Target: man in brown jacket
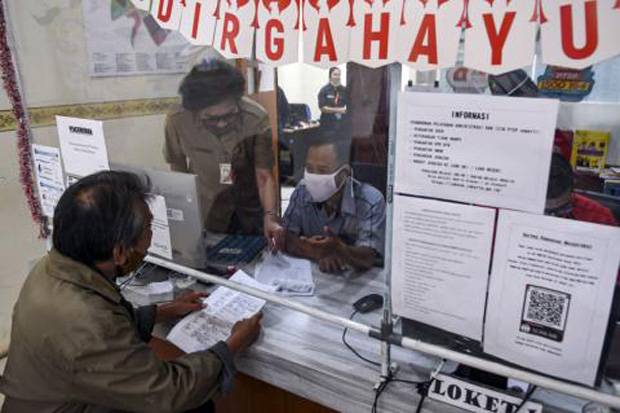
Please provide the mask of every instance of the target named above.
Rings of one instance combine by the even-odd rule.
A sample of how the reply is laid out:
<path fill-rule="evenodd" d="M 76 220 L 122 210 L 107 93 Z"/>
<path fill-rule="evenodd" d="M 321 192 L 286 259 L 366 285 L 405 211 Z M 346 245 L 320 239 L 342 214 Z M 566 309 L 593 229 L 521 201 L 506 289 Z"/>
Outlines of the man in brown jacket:
<path fill-rule="evenodd" d="M 228 340 L 217 344 L 209 350 L 183 356 L 173 361 L 166 362 L 159 360 L 147 345 L 155 322 L 182 316 L 201 307 L 198 293 L 187 295 L 169 305 L 143 307 L 136 310 L 122 297 L 114 279 L 138 268 L 151 242 L 151 215 L 145 201 L 148 190 L 137 176 L 129 173 L 105 171 L 84 178 L 68 188 L 57 205 L 54 218 L 53 250 L 38 262 L 27 278 L 14 309 L 10 348 L 4 376 L 0 378 L 0 392 L 6 395 L 2 413 L 57 412 L 179 412 L 207 405 L 207 412 L 215 395 L 230 388 L 235 371 L 233 356 L 251 344 L 260 332 L 260 315 L 236 324 Z"/>

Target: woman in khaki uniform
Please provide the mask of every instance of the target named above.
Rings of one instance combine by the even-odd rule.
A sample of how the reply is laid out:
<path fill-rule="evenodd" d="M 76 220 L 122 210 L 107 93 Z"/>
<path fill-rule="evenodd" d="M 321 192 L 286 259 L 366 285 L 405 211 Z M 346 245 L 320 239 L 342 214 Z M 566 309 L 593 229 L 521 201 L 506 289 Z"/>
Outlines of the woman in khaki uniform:
<path fill-rule="evenodd" d="M 264 233 L 271 245 L 276 246 L 283 240 L 283 231 L 278 221 L 276 202 L 276 184 L 272 171 L 274 163 L 271 129 L 267 113 L 259 104 L 243 96 L 245 81 L 241 73 L 235 68 L 222 61 L 212 60 L 195 66 L 179 86 L 183 104 L 168 115 L 166 122 L 164 157 L 174 171 L 195 173 L 198 177 L 201 203 L 205 228 L 211 232 L 246 234 L 250 235 Z"/>

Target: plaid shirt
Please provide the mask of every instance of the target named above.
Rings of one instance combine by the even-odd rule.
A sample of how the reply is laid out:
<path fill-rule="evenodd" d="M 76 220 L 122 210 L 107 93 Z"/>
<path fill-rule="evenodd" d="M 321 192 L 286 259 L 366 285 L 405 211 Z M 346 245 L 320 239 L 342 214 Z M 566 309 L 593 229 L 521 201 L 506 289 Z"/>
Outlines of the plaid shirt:
<path fill-rule="evenodd" d="M 283 217 L 284 226 L 288 231 L 302 236 L 324 235 L 323 227 L 327 226 L 347 244 L 362 247 L 368 247 L 373 249 L 383 257 L 384 252 L 385 238 L 385 221 L 386 217 L 384 196 L 375 188 L 370 185 L 349 178 L 345 184 L 340 211 L 328 218 L 322 203 L 315 203 L 302 180 L 292 194 L 289 205 Z"/>

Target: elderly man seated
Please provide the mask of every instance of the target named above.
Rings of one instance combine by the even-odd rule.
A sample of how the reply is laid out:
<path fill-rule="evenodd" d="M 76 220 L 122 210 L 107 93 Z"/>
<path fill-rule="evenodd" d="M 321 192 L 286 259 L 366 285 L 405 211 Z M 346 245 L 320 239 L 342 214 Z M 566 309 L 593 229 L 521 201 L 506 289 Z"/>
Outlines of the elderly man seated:
<path fill-rule="evenodd" d="M 283 219 L 284 226 L 287 232 L 285 249 L 288 253 L 317 261 L 322 272 L 339 273 L 349 267 L 359 271 L 365 271 L 382 260 L 384 250 L 385 226 L 385 202 L 382 194 L 372 186 L 355 180 L 352 175 L 352 169 L 349 163 L 349 145 L 324 136 L 310 145 L 307 154 L 304 178 L 294 191 Z"/>

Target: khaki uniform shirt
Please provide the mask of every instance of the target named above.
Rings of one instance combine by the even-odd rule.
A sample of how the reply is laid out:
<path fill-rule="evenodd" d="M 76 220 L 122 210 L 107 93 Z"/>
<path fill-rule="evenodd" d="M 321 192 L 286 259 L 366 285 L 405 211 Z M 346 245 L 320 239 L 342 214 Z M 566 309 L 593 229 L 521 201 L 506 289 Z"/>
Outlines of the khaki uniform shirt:
<path fill-rule="evenodd" d="M 92 269 L 53 250 L 38 262 L 27 278 L 14 308 L 10 348 L 4 376 L 0 378 L 0 392 L 6 395 L 2 413 L 116 412 L 121 411 L 146 412 L 174 412 L 186 410 L 203 404 L 221 390 L 221 385 L 227 362 L 223 362 L 215 348 L 207 351 L 190 354 L 169 362 L 160 361 L 138 334 L 134 316 L 114 284 Z"/>
<path fill-rule="evenodd" d="M 216 232 L 228 232 L 234 213 L 241 226 L 240 231 L 249 234 L 262 234 L 262 210 L 256 180 L 255 168 L 271 170 L 274 164 L 271 130 L 268 115 L 262 107 L 245 96 L 239 101 L 240 113 L 231 132 L 217 137 L 205 127 L 197 114 L 179 107 L 169 114 L 166 121 L 164 152 L 164 159 L 179 170 L 194 173 L 198 176 L 201 206 L 205 226 L 208 230 Z M 224 183 L 222 168 L 226 169 L 229 164 L 231 171 L 231 183 Z"/>

